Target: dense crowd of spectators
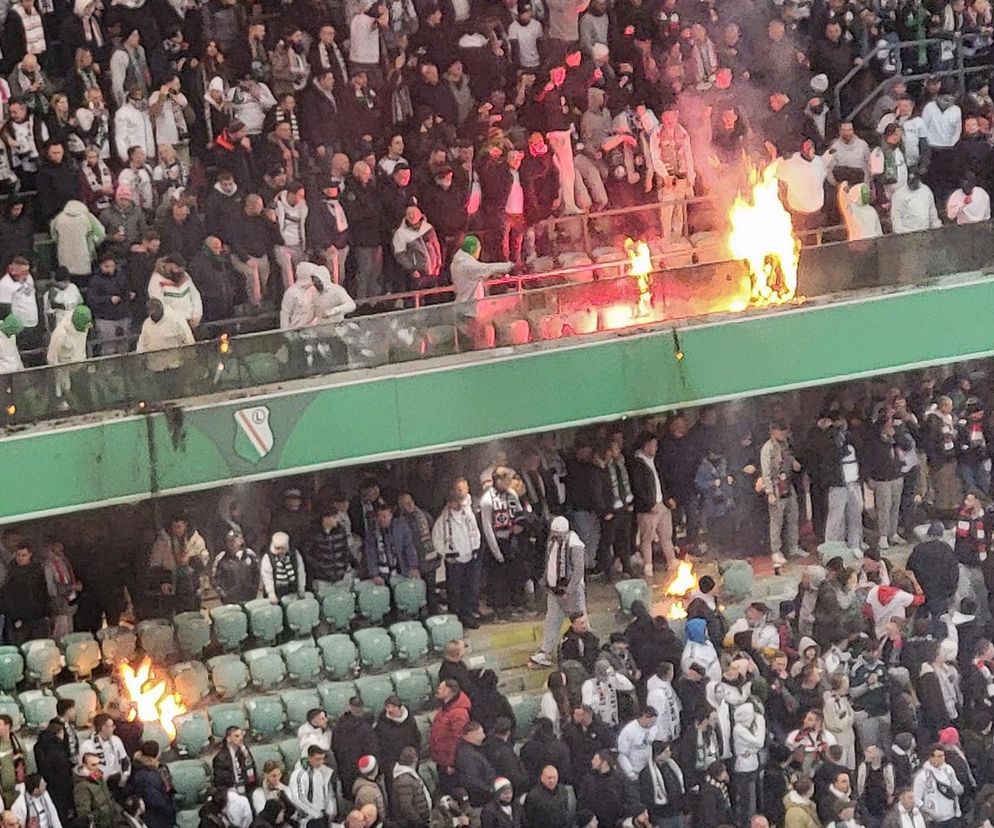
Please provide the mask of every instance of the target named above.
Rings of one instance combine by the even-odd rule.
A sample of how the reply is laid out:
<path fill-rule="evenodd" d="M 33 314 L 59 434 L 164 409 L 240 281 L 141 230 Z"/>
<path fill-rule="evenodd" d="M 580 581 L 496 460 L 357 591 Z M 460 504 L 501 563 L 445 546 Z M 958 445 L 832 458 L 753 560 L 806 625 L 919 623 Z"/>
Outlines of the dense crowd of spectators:
<path fill-rule="evenodd" d="M 851 239 L 989 219 L 992 103 L 984 71 L 969 75 L 969 93 L 958 97 L 952 77 L 905 83 L 903 76 L 989 61 L 992 20 L 986 0 L 909 0 L 881 5 L 842 0 L 695 2 L 687 0 L 398 0 L 394 2 L 135 0 L 117 3 L 22 0 L 0 3 L 0 188 L 8 195 L 0 224 L 0 373 L 19 370 L 22 350 L 37 351 L 66 324 L 47 360 L 59 364 L 86 358 L 88 330 L 96 331 L 89 352 L 113 353 L 133 347 L 150 350 L 190 343 L 208 322 L 280 308 L 282 328 L 339 320 L 360 301 L 392 291 L 453 284 L 458 299 L 472 299 L 485 277 L 525 268 L 549 248 L 544 219 L 660 201 L 663 238 L 722 227 L 728 206 L 754 161 L 777 161 L 783 196 L 797 230 L 844 221 Z M 50 232 L 58 265 L 38 295 L 33 233 Z M 603 226 L 604 243 L 653 232 L 637 210 Z M 881 80 L 892 80 L 851 122 L 839 124 L 832 91 L 857 66 L 863 69 L 840 90 L 842 113 L 850 113 Z M 903 50 L 891 44 L 928 35 L 942 40 Z M 65 321 L 84 302 L 90 317 Z M 711 196 L 706 203 L 684 204 L 694 195 Z M 301 279 L 300 264 L 319 266 Z"/>

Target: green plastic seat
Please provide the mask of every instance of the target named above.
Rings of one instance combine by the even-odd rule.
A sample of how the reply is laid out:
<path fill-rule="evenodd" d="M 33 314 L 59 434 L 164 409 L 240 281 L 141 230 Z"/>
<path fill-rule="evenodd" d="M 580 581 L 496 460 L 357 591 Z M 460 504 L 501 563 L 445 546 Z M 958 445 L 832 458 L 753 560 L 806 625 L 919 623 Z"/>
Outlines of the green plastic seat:
<path fill-rule="evenodd" d="M 97 693 L 100 706 L 104 709 L 110 701 L 118 701 L 120 697 L 119 687 L 114 678 L 107 676 L 95 679 L 91 683 Z"/>
<path fill-rule="evenodd" d="M 77 682 L 62 685 L 55 688 L 55 693 L 58 699 L 72 699 L 75 703 L 76 719 L 75 723 L 77 728 L 86 728 L 99 710 L 99 702 L 96 692 L 90 684 L 85 682 Z"/>
<path fill-rule="evenodd" d="M 88 677 L 101 662 L 101 652 L 99 644 L 90 632 L 75 632 L 63 636 L 59 643 L 65 658 L 66 667 L 72 672 L 77 679 Z"/>
<path fill-rule="evenodd" d="M 293 737 L 282 740 L 276 745 L 283 759 L 283 763 L 285 772 L 288 768 L 291 773 L 301 759 L 301 753 L 299 743 L 296 737 Z M 285 773 L 285 778 L 289 779 L 289 773 Z"/>
<path fill-rule="evenodd" d="M 208 659 L 207 665 L 211 674 L 211 681 L 218 696 L 223 699 L 230 699 L 249 685 L 250 676 L 248 667 L 235 654 L 225 654 Z"/>
<path fill-rule="evenodd" d="M 176 828 L 199 828 L 200 822 L 200 817 L 199 808 L 179 810 L 176 814 Z"/>
<path fill-rule="evenodd" d="M 433 688 L 437 688 L 440 680 L 440 663 L 436 662 L 435 663 L 427 665 L 425 669 L 429 677 L 429 679 Z"/>
<path fill-rule="evenodd" d="M 207 765 L 199 759 L 183 759 L 166 763 L 176 796 L 176 805 L 181 808 L 192 808 L 202 803 L 206 796 L 210 780 Z"/>
<path fill-rule="evenodd" d="M 423 669 L 414 668 L 395 671 L 391 675 L 395 693 L 401 698 L 411 711 L 415 711 L 424 707 L 431 698 L 433 689 L 427 672 Z"/>
<path fill-rule="evenodd" d="M 57 699 L 51 691 L 47 689 L 32 690 L 23 692 L 18 695 L 18 701 L 24 714 L 25 721 L 28 727 L 38 729 L 46 725 L 50 720 L 56 716 Z"/>
<path fill-rule="evenodd" d="M 193 708 L 210 693 L 210 677 L 206 666 L 200 661 L 184 661 L 170 667 L 168 671 L 173 681 L 173 689 L 182 699 L 187 708 Z"/>
<path fill-rule="evenodd" d="M 394 605 L 399 615 L 406 618 L 418 618 L 427 605 L 427 588 L 424 579 L 410 579 L 398 577 L 391 580 L 391 587 Z"/>
<path fill-rule="evenodd" d="M 358 610 L 360 616 L 372 624 L 380 624 L 385 616 L 390 612 L 391 604 L 390 589 L 385 586 L 379 586 L 370 581 L 359 581 L 356 586 Z"/>
<path fill-rule="evenodd" d="M 24 643 L 21 648 L 25 659 L 25 673 L 27 678 L 42 684 L 51 684 L 62 668 L 62 654 L 54 640 L 50 639 L 36 639 Z"/>
<path fill-rule="evenodd" d="M 536 698 L 522 694 L 516 694 L 506 697 L 515 715 L 515 720 L 517 724 L 516 733 L 525 736 L 529 734 L 539 711 L 539 703 Z"/>
<path fill-rule="evenodd" d="M 417 621 L 403 621 L 392 624 L 389 629 L 389 634 L 393 640 L 394 650 L 398 658 L 406 664 L 412 665 L 417 663 L 422 659 L 427 656 L 429 648 L 429 639 L 428 634 L 423 625 Z"/>
<path fill-rule="evenodd" d="M 244 605 L 249 621 L 249 626 L 252 636 L 262 643 L 271 644 L 276 642 L 284 627 L 283 608 L 277 604 L 272 604 L 265 598 L 251 600 Z"/>
<path fill-rule="evenodd" d="M 472 672 L 487 669 L 493 670 L 496 673 L 500 674 L 502 668 L 499 663 L 495 662 L 485 654 L 476 654 L 478 655 L 466 656 L 463 660 L 467 667 Z"/>
<path fill-rule="evenodd" d="M 211 725 L 211 731 L 214 738 L 223 739 L 227 727 L 236 726 L 244 729 L 248 729 L 248 721 L 244 707 L 240 703 L 229 702 L 214 704 L 207 708 L 207 712 Z"/>
<path fill-rule="evenodd" d="M 249 668 L 252 684 L 255 689 L 264 692 L 272 689 L 286 678 L 286 669 L 279 649 L 271 647 L 251 649 L 243 654 L 243 659 Z"/>
<path fill-rule="evenodd" d="M 121 661 L 128 660 L 134 656 L 137 646 L 137 637 L 135 632 L 132 628 L 118 625 L 104 628 L 98 631 L 97 638 L 100 643 L 103 662 L 107 667 L 112 667 Z"/>
<path fill-rule="evenodd" d="M 207 712 L 203 710 L 195 710 L 173 718 L 177 733 L 174 745 L 181 756 L 198 756 L 210 745 L 211 725 Z"/>
<path fill-rule="evenodd" d="M 355 631 L 352 636 L 358 648 L 362 667 L 368 670 L 380 670 L 393 658 L 393 643 L 389 635 L 383 628 L 373 627 Z"/>
<path fill-rule="evenodd" d="M 461 640 L 464 635 L 463 626 L 456 616 L 452 614 L 440 614 L 428 618 L 424 623 L 430 637 L 433 650 L 438 653 L 443 652 L 446 645 L 453 640 Z"/>
<path fill-rule="evenodd" d="M 637 600 L 643 602 L 647 607 L 651 607 L 651 597 L 648 583 L 643 578 L 635 578 L 615 582 L 615 588 L 619 598 L 619 606 L 622 612 L 630 615 L 632 604 Z"/>
<path fill-rule="evenodd" d="M 13 728 L 16 732 L 23 726 L 24 718 L 21 708 L 18 702 L 14 697 L 3 693 L 0 697 L 0 714 L 5 714 L 11 717 L 13 721 Z"/>
<path fill-rule="evenodd" d="M 0 646 L 0 690 L 8 692 L 14 691 L 19 683 L 23 680 L 25 673 L 25 663 L 23 653 L 15 646 Z"/>
<path fill-rule="evenodd" d="M 415 724 L 417 725 L 419 733 L 421 737 L 421 743 L 425 745 L 429 744 L 429 739 L 431 724 L 434 713 L 426 713 L 417 714 L 415 717 Z"/>
<path fill-rule="evenodd" d="M 348 631 L 352 620 L 356 617 L 356 594 L 346 588 L 334 588 L 321 597 L 321 616 L 333 631 Z"/>
<path fill-rule="evenodd" d="M 362 676 L 356 679 L 355 684 L 356 690 L 363 702 L 364 706 L 376 716 L 383 706 L 387 698 L 394 693 L 394 685 L 390 675 L 382 675 Z"/>
<path fill-rule="evenodd" d="M 320 707 L 321 703 L 320 697 L 316 689 L 301 689 L 284 690 L 280 695 L 286 712 L 287 726 L 294 731 L 306 721 L 308 711 Z"/>
<path fill-rule="evenodd" d="M 321 681 L 316 686 L 321 702 L 320 706 L 327 714 L 330 720 L 334 720 L 343 714 L 348 708 L 349 699 L 356 695 L 356 689 L 354 683 L 350 681 L 335 682 Z"/>
<path fill-rule="evenodd" d="M 283 703 L 279 697 L 270 695 L 256 695 L 245 700 L 245 708 L 247 712 L 251 729 L 254 735 L 264 740 L 273 738 L 283 730 L 285 719 Z"/>
<path fill-rule="evenodd" d="M 359 665 L 359 656 L 357 647 L 353 641 L 348 635 L 340 634 L 329 634 L 318 639 L 317 643 L 322 653 L 322 657 L 325 668 L 331 678 L 335 680 L 343 680 L 352 678 L 358 673 Z"/>
<path fill-rule="evenodd" d="M 260 773 L 266 762 L 273 760 L 277 761 L 284 768 L 284 780 L 288 779 L 289 775 L 284 764 L 284 758 L 277 744 L 255 744 L 249 747 L 250 752 Z"/>
<path fill-rule="evenodd" d="M 221 649 L 226 652 L 232 652 L 237 651 L 248 636 L 248 616 L 240 605 L 226 604 L 215 608 L 210 611 L 214 635 Z"/>
<path fill-rule="evenodd" d="M 29 733 L 25 733 L 20 739 L 24 752 L 25 765 L 27 774 L 38 773 L 37 764 L 34 754 L 34 748 L 38 740 L 36 735 Z"/>
<path fill-rule="evenodd" d="M 438 796 L 439 788 L 439 777 L 436 764 L 430 759 L 420 763 L 418 769 L 418 773 L 428 790 L 434 800 Z"/>
<path fill-rule="evenodd" d="M 285 613 L 286 625 L 292 635 L 299 637 L 310 635 L 320 622 L 320 604 L 314 596 L 308 592 L 302 599 L 295 596 L 284 596 L 281 602 Z"/>
<path fill-rule="evenodd" d="M 177 643 L 182 656 L 186 658 L 200 658 L 211 642 L 211 625 L 201 612 L 186 612 L 176 615 L 173 621 L 175 627 Z"/>
<path fill-rule="evenodd" d="M 311 638 L 289 641 L 280 647 L 286 666 L 288 676 L 290 680 L 296 683 L 311 686 L 315 683 L 322 669 L 322 653 Z"/>
<path fill-rule="evenodd" d="M 168 619 L 160 618 L 141 620 L 137 626 L 137 630 L 140 648 L 157 664 L 163 664 L 172 658 L 177 652 L 174 628 Z"/>

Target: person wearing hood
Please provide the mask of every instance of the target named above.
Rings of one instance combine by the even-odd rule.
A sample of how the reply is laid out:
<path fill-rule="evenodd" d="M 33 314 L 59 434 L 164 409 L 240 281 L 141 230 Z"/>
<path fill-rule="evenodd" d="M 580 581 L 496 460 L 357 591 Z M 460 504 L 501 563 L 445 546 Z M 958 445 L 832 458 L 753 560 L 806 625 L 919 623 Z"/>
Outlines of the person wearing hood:
<path fill-rule="evenodd" d="M 509 720 L 512 724 L 512 728 L 517 724 L 514 712 L 508 700 L 498 688 L 498 677 L 496 671 L 489 669 L 483 669 L 476 675 L 472 697 L 474 705 L 474 717 L 484 728 L 486 732 L 490 732 L 495 722 L 501 718 Z"/>
<path fill-rule="evenodd" d="M 272 604 L 278 604 L 281 598 L 288 595 L 301 597 L 305 594 L 306 574 L 302 557 L 297 549 L 291 549 L 289 535 L 285 532 L 276 532 L 272 535 L 268 553 L 263 556 L 260 566 L 260 577 L 264 594 Z"/>
<path fill-rule="evenodd" d="M 963 177 L 959 187 L 950 194 L 946 207 L 947 218 L 959 225 L 990 221 L 991 216 L 990 195 L 976 184 L 976 177 L 973 172 L 967 172 Z"/>
<path fill-rule="evenodd" d="M 348 293 L 339 280 L 333 279 L 328 267 L 305 262 L 297 268 L 297 279 L 306 282 L 309 278 L 315 291 L 312 303 L 314 315 L 312 324 L 341 323 L 348 314 L 353 313 L 358 305 Z"/>
<path fill-rule="evenodd" d="M 695 664 L 703 667 L 706 677 L 712 681 L 721 681 L 721 668 L 717 651 L 707 634 L 707 621 L 701 617 L 687 620 L 685 626 L 686 642 L 681 657 L 680 666 L 682 671 L 686 673 L 689 668 Z"/>
<path fill-rule="evenodd" d="M 84 362 L 87 357 L 87 340 L 88 334 L 93 325 L 92 313 L 86 305 L 79 305 L 55 327 L 51 335 L 46 357 L 48 365 L 63 365 Z M 55 372 L 55 396 L 60 399 L 60 408 L 69 408 L 69 402 L 65 398 L 72 392 L 72 368 L 58 368 Z"/>
<path fill-rule="evenodd" d="M 57 718 L 50 721 L 45 729 L 41 731 L 33 749 L 37 771 L 45 781 L 48 795 L 50 796 L 61 819 L 66 822 L 73 813 L 73 763 L 65 740 L 66 736 L 65 724 Z"/>
<path fill-rule="evenodd" d="M 812 781 L 807 777 L 802 777 L 794 784 L 794 789 L 788 792 L 784 798 L 784 828 L 820 828 L 821 823 L 818 818 L 815 805 L 811 798 L 814 788 Z"/>
<path fill-rule="evenodd" d="M 853 185 L 843 180 L 837 187 L 837 200 L 839 212 L 842 216 L 847 229 L 848 241 L 853 242 L 881 237 L 883 233 L 878 213 L 870 201 L 870 186 L 864 183 Z"/>
<path fill-rule="evenodd" d="M 564 621 L 575 613 L 586 613 L 586 601 L 584 577 L 585 571 L 585 547 L 564 516 L 556 516 L 550 523 L 545 559 L 544 584 L 547 591 L 547 605 L 541 649 L 529 658 L 533 663 L 546 667 L 551 666 L 551 654 L 556 651 L 559 640 L 559 632 Z"/>
<path fill-rule="evenodd" d="M 385 779 L 393 778 L 394 767 L 407 747 L 420 752 L 421 744 L 421 735 L 416 720 L 398 696 L 392 695 L 385 700 L 384 706 L 375 725 L 375 732 L 379 746 L 378 755 L 382 763 Z"/>
<path fill-rule="evenodd" d="M 56 244 L 57 259 L 59 266 L 66 268 L 70 274 L 85 285 L 89 280 L 98 247 L 105 238 L 105 228 L 81 201 L 71 199 L 50 221 L 50 233 Z"/>
<path fill-rule="evenodd" d="M 395 260 L 404 272 L 407 284 L 414 289 L 432 287 L 436 285 L 441 275 L 444 262 L 440 243 L 433 226 L 429 223 L 416 203 L 411 203 L 405 208 L 404 217 L 392 234 L 392 247 Z"/>
<path fill-rule="evenodd" d="M 479 262 L 482 251 L 482 244 L 476 235 L 467 235 L 454 255 L 450 265 L 450 272 L 453 285 L 455 302 L 467 302 L 484 298 L 485 294 L 484 282 L 492 277 L 510 273 L 514 268 L 514 263 L 510 261 L 498 262 Z"/>
<path fill-rule="evenodd" d="M 146 363 L 150 371 L 163 372 L 179 368 L 183 361 L 183 355 L 176 350 L 183 346 L 192 345 L 195 341 L 188 322 L 173 312 L 166 310 L 160 299 L 150 298 L 147 303 L 148 318 L 143 322 L 136 347 L 136 353 L 144 353 L 156 351 L 166 351 L 162 355 L 149 356 Z"/>
<path fill-rule="evenodd" d="M 734 759 L 732 782 L 734 794 L 736 817 L 740 826 L 748 826 L 750 818 L 757 810 L 760 763 L 760 755 L 766 748 L 766 719 L 751 701 L 747 701 L 735 708 L 732 740 Z"/>
<path fill-rule="evenodd" d="M 391 782 L 390 799 L 390 815 L 397 828 L 422 828 L 430 823 L 432 807 L 432 796 L 418 773 L 418 752 L 415 746 L 406 746 L 400 753 L 390 775 Z"/>
<path fill-rule="evenodd" d="M 173 828 L 176 820 L 177 807 L 174 801 L 174 792 L 167 770 L 160 760 L 160 747 L 156 741 L 145 741 L 134 757 L 134 768 L 128 786 L 130 792 L 140 797 L 145 805 L 144 821 L 148 828 Z"/>
<path fill-rule="evenodd" d="M 13 258 L 20 256 L 30 261 L 34 256 L 34 228 L 30 212 L 23 196 L 11 196 L 3 206 L 0 221 L 0 268 L 4 268 Z"/>
<path fill-rule="evenodd" d="M 232 528 L 226 534 L 224 548 L 215 559 L 212 566 L 212 581 L 223 603 L 228 604 L 242 604 L 257 597 L 260 579 L 260 566 L 259 559 L 255 552 L 247 547 L 241 530 Z"/>

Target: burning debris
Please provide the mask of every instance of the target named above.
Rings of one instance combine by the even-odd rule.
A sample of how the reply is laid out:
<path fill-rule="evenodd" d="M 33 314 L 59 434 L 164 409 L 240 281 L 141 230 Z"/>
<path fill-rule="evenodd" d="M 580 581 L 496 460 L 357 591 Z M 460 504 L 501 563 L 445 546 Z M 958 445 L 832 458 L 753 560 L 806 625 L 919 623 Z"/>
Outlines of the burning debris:
<path fill-rule="evenodd" d="M 679 561 L 675 572 L 663 588 L 663 595 L 669 600 L 664 600 L 663 605 L 665 609 L 663 613 L 668 620 L 680 620 L 688 617 L 685 602 L 698 586 L 698 577 L 694 570 L 693 563 L 687 559 Z M 668 607 L 664 606 L 668 603 Z"/>
<path fill-rule="evenodd" d="M 145 723 L 158 722 L 171 741 L 175 738 L 177 731 L 172 719 L 186 712 L 186 707 L 178 694 L 173 693 L 168 679 L 158 677 L 153 668 L 151 658 L 145 656 L 136 671 L 127 661 L 119 663 L 117 670 L 125 699 L 135 704 L 131 714 L 132 720 L 136 718 Z"/>
<path fill-rule="evenodd" d="M 643 240 L 634 240 L 630 237 L 625 239 L 624 248 L 629 260 L 629 275 L 635 280 L 639 293 L 638 310 L 637 314 L 640 318 L 649 314 L 652 298 L 650 286 L 650 278 L 653 268 L 651 254 L 648 244 Z"/>

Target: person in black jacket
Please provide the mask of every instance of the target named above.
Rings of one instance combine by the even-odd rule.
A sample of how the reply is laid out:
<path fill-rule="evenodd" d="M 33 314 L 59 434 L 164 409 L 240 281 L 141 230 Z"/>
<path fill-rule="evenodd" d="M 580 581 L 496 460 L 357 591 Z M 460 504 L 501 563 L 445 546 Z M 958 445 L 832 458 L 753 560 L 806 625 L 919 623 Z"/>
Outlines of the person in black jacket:
<path fill-rule="evenodd" d="M 499 777 L 505 777 L 516 790 L 526 790 L 529 785 L 530 778 L 520 758 L 514 749 L 513 735 L 514 729 L 511 720 L 501 717 L 495 720 L 483 745 L 483 752 Z"/>
<path fill-rule="evenodd" d="M 586 613 L 575 613 L 570 616 L 570 627 L 566 632 L 560 645 L 559 660 L 560 664 L 568 660 L 573 660 L 579 662 L 589 675 L 593 675 L 594 665 L 600 654 L 600 642 L 598 637 L 589 630 L 589 620 Z"/>
<path fill-rule="evenodd" d="M 630 809 L 633 799 L 626 792 L 626 780 L 619 770 L 609 750 L 601 750 L 594 755 L 577 793 L 577 824 L 586 825 L 595 817 L 598 825 L 612 826 L 617 825 Z"/>
<path fill-rule="evenodd" d="M 642 601 L 633 601 L 631 608 L 632 621 L 625 631 L 632 657 L 640 672 L 644 679 L 655 673 L 661 662 L 670 662 L 678 672 L 683 648 L 664 616 L 653 616 Z"/>
<path fill-rule="evenodd" d="M 689 811 L 688 793 L 682 771 L 673 757 L 672 747 L 669 743 L 655 742 L 653 746 L 653 760 L 639 773 L 638 786 L 640 800 L 647 806 L 653 825 L 661 825 L 674 818 L 684 817 Z"/>
<path fill-rule="evenodd" d="M 455 762 L 455 773 L 458 786 L 467 791 L 471 805 L 477 809 L 488 803 L 492 795 L 492 787 L 496 778 L 496 773 L 481 747 L 485 737 L 484 727 L 478 722 L 470 720 L 464 727 L 462 739 L 457 746 Z"/>
<path fill-rule="evenodd" d="M 87 293 L 87 302 L 93 314 L 97 342 L 102 343 L 100 354 L 105 355 L 122 352 L 128 349 L 127 338 L 132 334 L 131 317 L 135 301 L 135 293 L 129 288 L 127 276 L 123 268 L 119 267 L 115 254 L 111 251 L 105 251 L 100 255 L 98 264 L 90 280 Z"/>
<path fill-rule="evenodd" d="M 215 559 L 213 566 L 213 583 L 222 601 L 227 604 L 241 604 L 256 597 L 259 589 L 260 565 L 258 556 L 250 549 L 246 548 L 241 530 L 231 529 L 226 534 L 226 547 Z"/>
<path fill-rule="evenodd" d="M 160 222 L 158 226 L 162 253 L 180 253 L 188 260 L 192 259 L 202 247 L 204 236 L 204 224 L 200 216 L 192 213 L 192 200 L 182 197 L 173 201 L 168 214 Z"/>
<path fill-rule="evenodd" d="M 360 757 L 367 755 L 380 756 L 379 744 L 372 718 L 366 711 L 360 698 L 356 696 L 350 699 L 348 709 L 338 720 L 332 730 L 332 751 L 335 757 L 342 785 L 342 790 L 352 791 L 357 774 L 357 764 Z"/>
<path fill-rule="evenodd" d="M 260 784 L 260 778 L 253 756 L 244 743 L 245 734 L 243 729 L 233 725 L 226 729 L 223 743 L 212 764 L 212 776 L 215 787 L 233 788 L 243 795 L 250 796 L 252 791 Z"/>
<path fill-rule="evenodd" d="M 6 617 L 5 632 L 7 643 L 19 646 L 28 640 L 47 637 L 49 630 L 49 597 L 44 573 L 41 565 L 33 560 L 32 550 L 27 543 L 22 542 L 15 548 L 12 562 L 0 592 L 0 598 Z"/>
<path fill-rule="evenodd" d="M 209 148 L 209 161 L 219 179 L 221 171 L 231 172 L 239 188 L 244 192 L 248 192 L 253 182 L 251 148 L 248 142 L 245 126 L 240 120 L 232 120 L 223 128 Z"/>
<path fill-rule="evenodd" d="M 550 764 L 541 768 L 539 781 L 526 796 L 524 804 L 524 828 L 568 828 L 572 825 L 569 815 L 569 802 L 566 787 L 559 784 L 559 773 L 555 765 Z"/>
<path fill-rule="evenodd" d="M 337 511 L 332 504 L 323 509 L 318 521 L 302 543 L 300 551 L 304 561 L 308 582 L 308 588 L 317 591 L 315 582 L 335 584 L 344 580 L 352 571 L 348 534 L 339 521 Z"/>
<path fill-rule="evenodd" d="M 421 743 L 421 735 L 416 720 L 398 696 L 392 695 L 386 699 L 384 706 L 375 725 L 375 733 L 379 747 L 379 758 L 384 770 L 384 778 L 392 780 L 393 768 L 399 759 L 402 750 L 408 746 L 420 751 Z"/>
<path fill-rule="evenodd" d="M 65 148 L 60 142 L 51 141 L 46 146 L 44 159 L 40 166 L 37 179 L 37 194 L 36 211 L 38 220 L 45 225 L 63 209 L 69 200 L 80 200 L 82 195 L 80 174 L 73 158 L 67 156 Z"/>
<path fill-rule="evenodd" d="M 358 300 L 383 295 L 383 255 L 382 242 L 383 200 L 373 177 L 373 171 L 365 161 L 357 161 L 353 167 L 352 175 L 347 184 L 341 204 L 344 209 L 350 230 L 350 256 L 355 266 L 354 289 L 351 293 Z"/>
<path fill-rule="evenodd" d="M 564 784 L 570 784 L 572 773 L 572 760 L 566 744 L 555 736 L 552 721 L 541 716 L 535 722 L 532 737 L 522 745 L 520 752 L 521 759 L 531 780 L 539 780 L 544 774 L 544 768 L 552 764 L 557 770 L 557 780 L 562 779 Z"/>
<path fill-rule="evenodd" d="M 227 240 L 230 230 L 239 220 L 244 211 L 243 204 L 245 191 L 239 186 L 232 171 L 220 171 L 214 186 L 204 201 L 205 232 Z"/>
<path fill-rule="evenodd" d="M 329 157 L 343 148 L 339 126 L 339 105 L 336 97 L 334 72 L 330 69 L 322 69 L 312 75 L 309 83 L 300 96 L 301 133 L 303 139 L 311 151 L 315 152 L 322 158 Z"/>
<path fill-rule="evenodd" d="M 222 236 L 232 250 L 232 264 L 246 279 L 247 300 L 255 307 L 268 295 L 268 285 L 271 272 L 270 258 L 275 247 L 282 244 L 283 240 L 273 211 L 265 211 L 262 198 L 254 193 L 245 197 L 243 213 L 234 225 L 227 229 L 228 236 Z"/>
<path fill-rule="evenodd" d="M 2 217 L 0 217 L 0 268 L 4 268 L 15 256 L 22 256 L 30 262 L 34 262 L 34 229 L 24 196 L 11 196 L 4 205 Z"/>
<path fill-rule="evenodd" d="M 697 815 L 697 824 L 701 826 L 719 826 L 736 824 L 728 790 L 729 774 L 723 762 L 717 760 L 709 766 L 700 787 Z"/>
<path fill-rule="evenodd" d="M 56 718 L 50 721 L 45 729 L 41 731 L 33 749 L 37 769 L 46 783 L 48 792 L 63 823 L 69 819 L 74 809 L 73 796 L 73 765 L 65 738 L 65 725 L 60 719 Z"/>
<path fill-rule="evenodd" d="M 233 269 L 229 256 L 225 253 L 222 241 L 217 236 L 209 236 L 203 239 L 203 243 L 190 262 L 188 273 L 202 296 L 203 313 L 202 322 L 209 322 L 232 318 L 235 314 L 235 305 L 245 301 L 244 279 Z"/>
<path fill-rule="evenodd" d="M 157 742 L 149 740 L 142 743 L 140 750 L 134 755 L 134 767 L 128 782 L 128 792 L 141 798 L 145 806 L 144 821 L 148 828 L 171 828 L 175 825 L 177 808 L 174 799 L 174 792 L 166 769 L 161 765 L 159 757 L 160 747 Z"/>
<path fill-rule="evenodd" d="M 492 798 L 483 808 L 480 814 L 480 828 L 522 828 L 523 820 L 522 808 L 515 795 L 515 788 L 509 779 L 499 776 L 495 781 L 493 787 L 494 792 Z"/>
<path fill-rule="evenodd" d="M 582 779 L 591 767 L 591 762 L 596 753 L 614 747 L 615 737 L 610 727 L 596 719 L 592 708 L 587 705 L 581 705 L 574 708 L 570 721 L 563 726 L 562 737 L 572 759 L 572 779 Z"/>
<path fill-rule="evenodd" d="M 925 540 L 915 545 L 906 565 L 907 570 L 913 573 L 925 596 L 926 601 L 924 606 L 931 615 L 940 616 L 948 610 L 950 602 L 957 590 L 959 577 L 958 562 L 953 549 L 943 540 L 944 526 L 940 521 L 933 521 L 929 527 Z"/>
<path fill-rule="evenodd" d="M 474 718 L 482 725 L 485 731 L 489 733 L 499 718 L 509 720 L 512 724 L 513 729 L 516 725 L 516 718 L 510 704 L 504 695 L 498 688 L 498 676 L 492 669 L 484 669 L 479 671 L 476 678 L 474 694 L 471 698 Z"/>

